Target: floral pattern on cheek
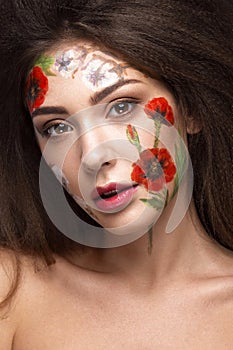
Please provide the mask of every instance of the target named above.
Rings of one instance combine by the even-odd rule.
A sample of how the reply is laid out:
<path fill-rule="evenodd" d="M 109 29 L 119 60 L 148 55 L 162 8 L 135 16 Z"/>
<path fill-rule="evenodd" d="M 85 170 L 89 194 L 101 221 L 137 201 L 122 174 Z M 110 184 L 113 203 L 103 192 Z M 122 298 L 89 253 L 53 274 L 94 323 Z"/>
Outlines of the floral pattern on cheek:
<path fill-rule="evenodd" d="M 162 189 L 166 183 L 172 181 L 176 172 L 176 168 L 169 152 L 164 148 L 150 148 L 152 149 L 147 149 L 140 153 L 140 159 L 135 163 L 133 163 L 133 170 L 131 174 L 131 180 L 143 185 L 147 190 L 152 191 L 158 191 Z"/>
<path fill-rule="evenodd" d="M 27 80 L 26 87 L 26 95 L 28 107 L 31 113 L 37 108 L 39 108 L 43 103 L 45 99 L 45 96 L 48 90 L 48 79 L 44 74 L 40 66 L 35 66 L 32 70 Z"/>
<path fill-rule="evenodd" d="M 157 98 L 155 98 L 150 101 L 146 104 L 144 109 L 146 114 L 148 115 L 148 117 L 154 120 L 158 120 L 159 122 L 168 126 L 174 125 L 174 118 L 172 109 L 165 98 L 161 97 Z"/>
<path fill-rule="evenodd" d="M 169 197 L 172 198 L 177 188 L 177 183 L 178 183 L 176 166 L 170 154 L 166 148 L 159 148 L 158 146 L 161 127 L 162 124 L 169 126 L 174 125 L 174 118 L 172 109 L 165 98 L 161 97 L 157 98 L 154 98 L 145 105 L 144 109 L 146 116 L 154 121 L 155 133 L 154 143 L 152 148 L 148 148 L 142 151 L 142 147 L 140 141 L 139 136 L 135 127 L 129 124 L 126 130 L 126 134 L 129 142 L 137 148 L 139 154 L 139 158 L 136 162 L 132 164 L 133 169 L 131 173 L 131 179 L 140 185 L 144 186 L 151 196 L 146 199 L 141 197 L 141 201 L 148 206 L 158 209 L 162 209 L 167 204 Z M 170 197 L 166 185 L 166 184 L 172 181 L 175 178 L 175 188 Z M 176 159 L 180 157 L 177 156 L 178 151 L 178 147 L 175 147 L 176 153 Z"/>

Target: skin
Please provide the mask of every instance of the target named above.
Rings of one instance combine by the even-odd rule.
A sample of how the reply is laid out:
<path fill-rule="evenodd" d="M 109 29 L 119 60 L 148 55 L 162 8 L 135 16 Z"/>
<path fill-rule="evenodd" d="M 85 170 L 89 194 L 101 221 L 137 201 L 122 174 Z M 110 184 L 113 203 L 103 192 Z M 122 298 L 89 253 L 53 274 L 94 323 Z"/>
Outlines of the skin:
<path fill-rule="evenodd" d="M 233 277 L 233 254 L 209 239 L 200 223 L 192 202 L 182 221 L 172 234 L 166 234 L 165 230 L 175 202 L 175 198 L 169 202 L 154 227 L 154 242 L 151 255 L 147 254 L 147 234 L 131 243 L 117 248 L 88 250 L 85 254 L 72 254 L 63 258 L 56 256 L 57 262 L 48 269 L 42 267 L 35 273 L 28 258 L 22 256 L 23 270 L 23 278 L 9 318 L 1 321 L 3 349 L 8 350 L 38 350 L 42 348 L 46 350 L 80 349 L 91 350 L 110 349 L 117 350 L 122 347 L 126 349 L 231 349 L 233 340 L 231 325 L 233 321 L 232 313 Z M 57 77 L 50 77 L 50 88 L 43 106 L 59 104 L 69 109 L 69 115 L 90 106 L 89 101 L 92 92 L 83 86 L 80 90 L 80 80 L 63 80 L 58 91 Z M 141 79 L 142 83 L 128 85 L 116 91 L 106 101 L 138 93 L 145 102 L 156 96 L 165 96 L 175 111 L 176 127 L 183 124 L 171 94 L 158 82 L 145 77 L 139 72 L 129 69 L 126 76 Z M 88 151 L 89 147 L 95 147 L 97 134 L 86 134 L 79 144 L 80 150 L 72 149 L 63 170 L 71 184 L 73 178 L 70 162 L 75 160 L 77 165 L 83 154 Z M 110 176 L 125 176 L 129 174 L 128 164 L 121 163 L 122 174 L 115 172 L 117 161 L 111 161 L 107 166 L 102 166 L 99 180 L 105 181 Z M 40 115 L 34 119 L 34 125 L 38 128 L 54 115 Z M 126 209 L 122 213 L 116 214 L 115 223 L 129 218 L 130 210 Z M 102 223 L 108 224 L 107 214 L 96 213 Z M 0 286 L 7 285 L 6 274 L 0 271 L 1 281 Z M 36 135 L 42 151 L 47 140 Z M 140 192 L 134 201 L 131 215 L 137 208 Z M 152 144 L 149 135 L 144 135 L 143 143 Z M 9 266 L 9 256 L 5 253 L 6 266 Z M 0 288 L 0 295 L 4 294 L 3 287 Z M 78 191 L 76 182 L 72 188 Z M 67 87 L 74 84 L 73 89 Z"/>
<path fill-rule="evenodd" d="M 153 121 L 147 117 L 142 107 L 151 99 L 162 96 L 167 100 L 177 115 L 176 107 L 172 96 L 161 82 L 150 79 L 140 72 L 130 67 L 125 63 L 97 49 L 91 51 L 89 47 L 81 46 L 81 54 L 75 49 L 67 48 L 61 51 L 48 53 L 49 57 L 54 57 L 54 64 L 49 71 L 58 73 L 48 76 L 48 82 L 49 88 L 43 104 L 32 112 L 32 116 L 38 143 L 49 165 L 53 168 L 60 168 L 66 181 L 68 191 L 81 206 L 91 214 L 103 227 L 114 229 L 132 222 L 132 230 L 128 225 L 126 230 L 118 230 L 121 234 L 130 232 L 135 229 L 135 221 L 138 216 L 143 223 L 142 233 L 146 232 L 148 226 L 160 213 L 146 207 L 139 199 L 148 197 L 148 191 L 142 186 L 138 187 L 129 205 L 124 209 L 113 214 L 100 211 L 91 198 L 91 194 L 96 186 L 104 186 L 112 182 L 126 182 L 133 185 L 130 175 L 132 170 L 132 162 L 137 160 L 138 154 L 127 139 L 126 132 L 127 123 L 135 123 L 135 106 L 141 105 L 140 116 L 137 122 L 141 144 L 146 148 L 153 147 L 155 134 Z M 134 159 L 127 159 L 121 156 L 120 142 L 115 146 L 112 141 L 122 139 Z M 63 64 L 73 56 L 83 57 L 83 52 L 87 53 L 84 59 L 73 66 L 71 71 Z M 167 136 L 167 128 L 162 127 L 160 133 L 162 138 L 174 153 L 175 142 Z M 54 126 L 60 123 L 64 123 L 61 128 L 66 129 L 59 135 Z M 105 96 L 102 93 L 114 85 L 117 87 Z M 51 108 L 60 108 L 62 114 L 51 113 Z M 77 181 L 77 176 L 80 172 L 83 179 L 84 186 Z M 174 185 L 172 181 L 166 186 L 171 194 Z M 50 139 L 44 134 L 45 123 L 50 133 Z M 94 73 L 90 74 L 90 66 L 95 67 Z M 178 118 L 174 124 L 178 128 L 180 124 Z M 120 115 L 120 105 L 123 111 Z M 164 147 L 160 141 L 160 147 Z M 64 163 L 60 160 L 64 158 Z"/>

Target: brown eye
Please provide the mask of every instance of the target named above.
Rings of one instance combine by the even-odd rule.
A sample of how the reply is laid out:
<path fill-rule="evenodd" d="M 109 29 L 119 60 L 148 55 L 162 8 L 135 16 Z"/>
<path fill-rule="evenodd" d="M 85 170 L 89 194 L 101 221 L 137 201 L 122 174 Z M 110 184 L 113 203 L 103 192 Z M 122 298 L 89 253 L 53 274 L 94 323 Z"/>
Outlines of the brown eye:
<path fill-rule="evenodd" d="M 128 112 L 130 107 L 129 108 L 129 103 L 122 102 L 120 103 L 119 104 L 115 106 L 115 109 L 116 113 L 121 114 L 127 113 Z"/>
<path fill-rule="evenodd" d="M 109 118 L 115 118 L 120 117 L 126 115 L 128 115 L 134 108 L 136 104 L 135 102 L 129 101 L 121 101 L 113 105 L 109 112 L 107 116 Z"/>
<path fill-rule="evenodd" d="M 56 124 L 49 126 L 45 131 L 44 129 L 43 134 L 49 137 L 54 136 L 58 136 L 67 132 L 69 132 L 73 131 L 73 129 L 70 125 L 63 123 L 56 123 Z"/>

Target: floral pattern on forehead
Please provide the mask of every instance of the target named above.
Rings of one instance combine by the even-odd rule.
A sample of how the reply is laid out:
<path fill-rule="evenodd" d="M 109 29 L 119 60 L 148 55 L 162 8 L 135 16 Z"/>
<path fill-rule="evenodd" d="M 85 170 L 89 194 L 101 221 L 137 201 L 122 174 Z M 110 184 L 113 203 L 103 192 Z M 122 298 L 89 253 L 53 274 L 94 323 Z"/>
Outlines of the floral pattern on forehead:
<path fill-rule="evenodd" d="M 96 90 L 112 85 L 120 80 L 124 79 L 124 74 L 127 74 L 125 70 L 130 66 L 125 63 L 118 63 L 112 58 L 110 53 L 101 52 L 103 53 L 103 55 L 95 53 L 99 50 L 93 50 L 93 48 L 85 46 L 76 46 L 71 49 L 57 52 L 53 66 L 51 68 L 52 70 L 57 72 L 65 78 L 75 78 L 76 74 L 80 74 L 82 80 L 88 88 L 92 90 Z"/>
<path fill-rule="evenodd" d="M 60 73 L 62 77 L 69 78 L 74 78 L 75 74 L 84 63 L 85 60 L 88 54 L 91 50 L 92 49 L 87 47 L 81 46 L 75 46 L 77 47 L 68 50 L 60 51 L 57 52 L 55 58 L 55 62 L 53 68 Z"/>
<path fill-rule="evenodd" d="M 82 68 L 83 73 L 82 75 L 82 79 L 86 86 L 93 90 L 95 89 L 102 88 L 112 85 L 122 79 L 123 79 L 124 70 L 130 66 L 116 63 L 115 61 L 111 59 L 107 60 L 97 55 L 93 55 L 93 59 L 89 62 L 88 62 L 86 66 Z"/>

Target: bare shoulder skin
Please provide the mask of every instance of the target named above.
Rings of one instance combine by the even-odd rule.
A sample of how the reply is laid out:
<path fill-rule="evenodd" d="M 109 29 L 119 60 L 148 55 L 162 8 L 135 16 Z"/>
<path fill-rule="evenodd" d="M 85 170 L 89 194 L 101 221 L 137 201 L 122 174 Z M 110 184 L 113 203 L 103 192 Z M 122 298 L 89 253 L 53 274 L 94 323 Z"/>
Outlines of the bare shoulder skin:
<path fill-rule="evenodd" d="M 14 260 L 11 254 L 6 250 L 1 249 L 0 252 L 0 302 L 3 303 L 1 308 L 0 311 L 0 348 L 6 350 L 11 350 L 13 347 L 14 334 L 15 334 L 18 323 L 18 318 L 16 309 L 17 309 L 16 305 L 17 293 L 16 294 L 16 298 L 12 299 L 11 303 L 4 303 L 3 302 L 7 296 L 11 288 L 11 280 L 14 275 L 14 268 L 15 270 Z"/>
<path fill-rule="evenodd" d="M 24 276 L 19 291 L 15 308 L 10 311 L 8 321 L 2 321 L 1 331 L 6 335 L 1 338 L 1 348 L 5 350 L 67 350 L 91 350 L 112 349 L 117 350 L 122 347 L 127 350 L 156 349 L 231 349 L 233 341 L 232 331 L 233 319 L 232 311 L 233 305 L 233 282 L 232 263 L 233 259 L 220 249 L 216 248 L 219 258 L 218 267 L 215 274 L 209 267 L 203 265 L 203 272 L 184 276 L 178 272 L 168 279 L 162 278 L 157 280 L 141 274 L 140 270 L 131 275 L 125 271 L 113 270 L 111 265 L 112 272 L 106 270 L 101 272 L 93 269 L 85 269 L 74 264 L 63 258 L 56 257 L 57 261 L 52 267 L 35 272 L 27 263 L 24 267 Z"/>

